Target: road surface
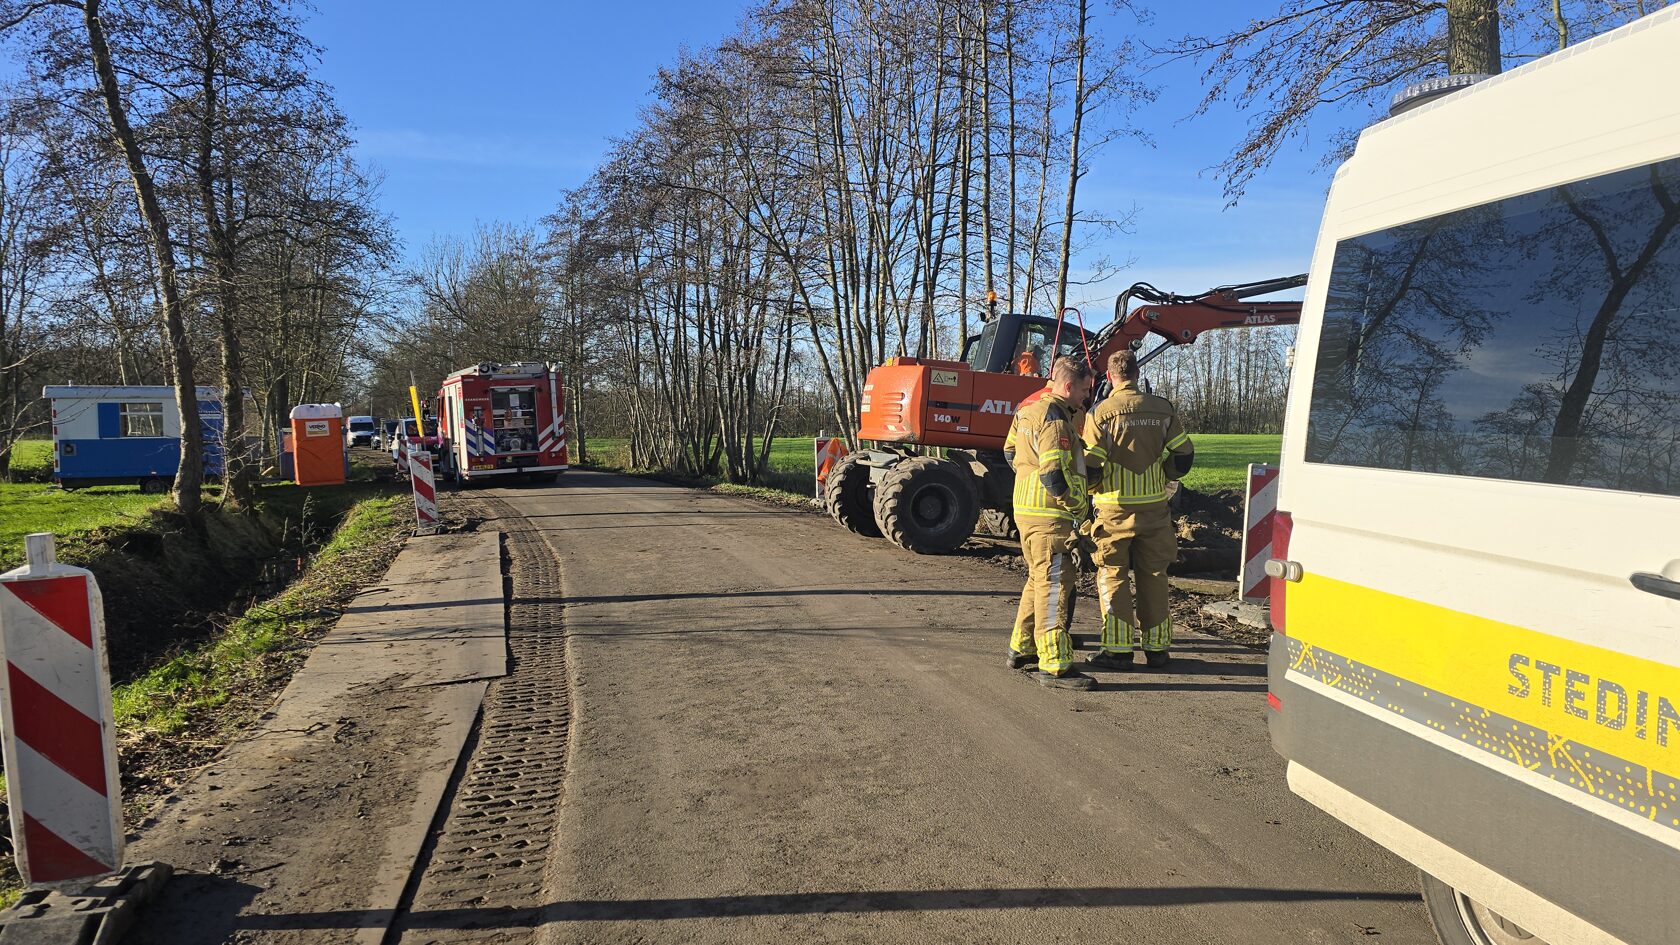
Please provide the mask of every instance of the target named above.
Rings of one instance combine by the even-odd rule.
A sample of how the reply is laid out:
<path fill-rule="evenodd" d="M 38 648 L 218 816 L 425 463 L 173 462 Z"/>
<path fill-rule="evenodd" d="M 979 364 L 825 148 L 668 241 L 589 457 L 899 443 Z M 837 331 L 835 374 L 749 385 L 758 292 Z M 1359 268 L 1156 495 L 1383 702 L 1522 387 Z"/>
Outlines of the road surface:
<path fill-rule="evenodd" d="M 541 862 L 545 899 L 535 915 L 481 896 L 475 903 L 428 902 L 424 882 L 402 941 L 425 941 L 444 926 L 504 934 L 535 924 L 548 942 L 1068 942 L 1423 945 L 1433 942 L 1410 868 L 1289 794 L 1266 738 L 1263 653 L 1209 636 L 1181 635 L 1171 672 L 1099 673 L 1100 689 L 1082 694 L 1047 690 L 1004 665 L 1007 628 L 1015 609 L 1020 578 L 980 557 L 920 558 L 843 532 L 820 515 L 630 478 L 573 470 L 557 487 L 481 490 L 490 526 L 552 549 L 558 564 L 570 721 L 562 801 Z M 1079 616 L 1094 631 L 1095 610 L 1087 599 Z"/>

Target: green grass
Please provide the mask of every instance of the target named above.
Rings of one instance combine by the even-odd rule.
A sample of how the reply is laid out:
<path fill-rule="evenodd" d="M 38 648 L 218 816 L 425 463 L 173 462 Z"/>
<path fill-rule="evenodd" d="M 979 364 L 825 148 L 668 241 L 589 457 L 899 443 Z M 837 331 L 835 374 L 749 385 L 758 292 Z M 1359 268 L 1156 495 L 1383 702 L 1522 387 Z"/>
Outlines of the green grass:
<path fill-rule="evenodd" d="M 45 482 L 51 480 L 53 461 L 53 448 L 51 439 L 24 439 L 16 442 L 13 447 L 10 465 L 10 474 L 14 482 Z"/>
<path fill-rule="evenodd" d="M 1226 489 L 1242 490 L 1246 481 L 1247 467 L 1250 463 L 1278 463 L 1282 438 L 1277 435 L 1193 434 L 1196 451 L 1195 466 L 1185 480 L 1186 485 L 1194 490 L 1211 492 Z M 813 491 L 813 439 L 808 437 L 778 438 L 772 445 L 770 461 L 772 476 L 767 485 L 780 491 L 809 496 Z M 588 442 L 590 464 L 627 470 L 630 466 L 627 440 L 619 438 L 591 438 Z"/>
<path fill-rule="evenodd" d="M 167 495 L 141 495 L 134 486 L 96 487 L 69 492 L 53 489 L 39 483 L 0 483 L 0 571 L 22 563 L 24 555 L 23 536 L 36 532 L 52 532 L 61 540 L 81 535 L 105 526 L 141 523 L 153 509 L 169 502 Z"/>
<path fill-rule="evenodd" d="M 1278 464 L 1281 447 L 1281 436 L 1268 434 L 1191 434 L 1196 449 L 1194 466 L 1184 480 L 1185 485 L 1197 491 L 1212 492 L 1226 489 L 1241 490 L 1246 488 L 1247 466 L 1252 463 Z"/>

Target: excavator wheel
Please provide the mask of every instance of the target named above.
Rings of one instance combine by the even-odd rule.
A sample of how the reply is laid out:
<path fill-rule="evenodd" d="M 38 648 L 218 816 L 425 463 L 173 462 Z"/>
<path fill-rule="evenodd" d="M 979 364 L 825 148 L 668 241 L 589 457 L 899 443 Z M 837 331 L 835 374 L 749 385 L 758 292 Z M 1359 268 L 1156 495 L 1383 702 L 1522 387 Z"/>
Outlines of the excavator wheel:
<path fill-rule="evenodd" d="M 824 505 L 831 517 L 850 532 L 867 537 L 880 537 L 881 533 L 873 513 L 870 490 L 870 469 L 862 462 L 866 454 L 859 452 L 844 456 L 829 472 L 825 480 Z"/>
<path fill-rule="evenodd" d="M 932 457 L 917 457 L 903 461 L 889 470 L 876 488 L 875 519 L 883 535 L 896 546 L 921 554 L 945 554 L 960 546 L 973 534 L 978 518 L 977 501 L 970 481 L 972 474 L 956 462 Z"/>
<path fill-rule="evenodd" d="M 986 533 L 998 538 L 1018 541 L 1020 536 L 1018 528 L 1009 510 L 985 509 L 980 512 L 980 524 Z"/>

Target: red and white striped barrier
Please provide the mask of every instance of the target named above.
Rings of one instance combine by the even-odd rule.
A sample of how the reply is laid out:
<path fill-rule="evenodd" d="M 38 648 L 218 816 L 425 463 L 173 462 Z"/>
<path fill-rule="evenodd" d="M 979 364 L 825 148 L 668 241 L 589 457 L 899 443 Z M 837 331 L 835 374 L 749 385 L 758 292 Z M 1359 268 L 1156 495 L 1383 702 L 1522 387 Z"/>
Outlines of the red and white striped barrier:
<path fill-rule="evenodd" d="M 846 455 L 846 445 L 844 440 L 838 437 L 818 437 L 814 441 L 815 498 L 823 499 L 824 491 L 827 473 Z"/>
<path fill-rule="evenodd" d="M 438 515 L 431 455 L 425 448 L 418 447 L 409 449 L 411 479 L 417 522 L 416 535 L 434 535 L 438 528 Z"/>
<path fill-rule="evenodd" d="M 1277 508 L 1278 467 L 1264 464 L 1249 464 L 1244 535 L 1242 540 L 1239 579 L 1240 596 L 1243 601 L 1264 602 L 1269 601 L 1270 583 L 1264 570 L 1266 561 L 1272 557 L 1272 534 Z"/>
<path fill-rule="evenodd" d="M 90 571 L 56 563 L 52 534 L 27 535 L 27 565 L 0 575 L 0 654 L 6 666 L 0 692 L 0 715 L 3 719 L 3 756 L 18 869 L 28 885 L 38 887 L 94 879 L 120 870 L 124 851 L 119 780 L 101 595 Z"/>

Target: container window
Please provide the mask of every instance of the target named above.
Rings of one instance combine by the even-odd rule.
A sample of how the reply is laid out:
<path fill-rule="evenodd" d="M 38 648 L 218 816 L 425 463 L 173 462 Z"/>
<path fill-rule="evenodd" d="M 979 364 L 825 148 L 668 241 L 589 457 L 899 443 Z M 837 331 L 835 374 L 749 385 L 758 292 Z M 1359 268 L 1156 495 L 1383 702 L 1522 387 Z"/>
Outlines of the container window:
<path fill-rule="evenodd" d="M 163 405 L 159 403 L 123 403 L 120 407 L 120 435 L 124 437 L 163 437 Z"/>
<path fill-rule="evenodd" d="M 1312 462 L 1680 495 L 1680 233 L 1680 158 L 1580 181 L 1342 241 L 1334 254 L 1312 389 L 1306 458 Z"/>

